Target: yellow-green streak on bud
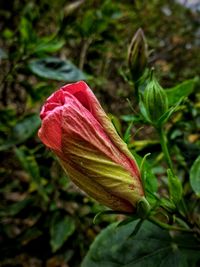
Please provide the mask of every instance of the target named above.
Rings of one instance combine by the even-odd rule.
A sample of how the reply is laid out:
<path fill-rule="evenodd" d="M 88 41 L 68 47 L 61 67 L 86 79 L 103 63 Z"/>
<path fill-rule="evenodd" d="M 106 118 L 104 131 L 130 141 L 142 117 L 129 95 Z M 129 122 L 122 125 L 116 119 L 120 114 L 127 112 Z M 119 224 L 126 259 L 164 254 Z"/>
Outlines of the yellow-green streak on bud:
<path fill-rule="evenodd" d="M 168 109 L 168 99 L 166 93 L 162 87 L 161 87 L 156 79 L 152 73 L 151 76 L 150 81 L 148 84 L 145 89 L 144 96 L 144 104 L 149 118 L 152 123 L 156 125 L 161 117 Z"/>
<path fill-rule="evenodd" d="M 128 63 L 132 77 L 135 82 L 142 76 L 146 67 L 148 58 L 148 52 L 147 45 L 144 34 L 141 28 L 137 30 L 137 31 L 133 37 L 129 47 L 128 50 Z"/>

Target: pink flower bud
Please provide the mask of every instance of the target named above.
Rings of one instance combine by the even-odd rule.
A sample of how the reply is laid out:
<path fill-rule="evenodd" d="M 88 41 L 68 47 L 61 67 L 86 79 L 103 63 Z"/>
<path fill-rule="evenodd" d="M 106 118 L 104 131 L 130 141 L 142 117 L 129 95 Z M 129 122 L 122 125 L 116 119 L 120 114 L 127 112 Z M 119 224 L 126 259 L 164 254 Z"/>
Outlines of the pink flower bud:
<path fill-rule="evenodd" d="M 41 111 L 42 124 L 38 134 L 43 143 L 53 151 L 58 157 L 64 169 L 75 184 L 96 200 L 116 211 L 132 212 L 135 210 L 137 202 L 144 196 L 139 170 L 136 161 L 128 149 L 126 144 L 121 140 L 111 122 L 93 93 L 85 82 L 81 81 L 76 83 L 66 85 L 61 88 L 50 96 L 45 103 Z"/>

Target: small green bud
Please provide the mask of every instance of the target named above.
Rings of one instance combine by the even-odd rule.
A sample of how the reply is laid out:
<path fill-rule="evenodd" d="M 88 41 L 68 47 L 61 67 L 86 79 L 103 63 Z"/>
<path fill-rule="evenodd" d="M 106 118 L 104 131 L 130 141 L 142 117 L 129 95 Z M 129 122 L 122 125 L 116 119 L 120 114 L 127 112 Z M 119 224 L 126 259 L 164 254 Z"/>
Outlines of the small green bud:
<path fill-rule="evenodd" d="M 168 99 L 166 93 L 162 87 L 161 87 L 156 79 L 153 74 L 152 72 L 151 75 L 150 81 L 147 85 L 144 92 L 144 103 L 148 116 L 150 120 L 153 124 L 157 124 L 162 115 L 168 110 Z"/>
<path fill-rule="evenodd" d="M 129 67 L 132 77 L 135 82 L 141 77 L 145 70 L 147 64 L 148 56 L 148 52 L 147 45 L 143 31 L 141 28 L 139 28 L 133 37 L 129 46 L 128 51 L 128 63 Z"/>

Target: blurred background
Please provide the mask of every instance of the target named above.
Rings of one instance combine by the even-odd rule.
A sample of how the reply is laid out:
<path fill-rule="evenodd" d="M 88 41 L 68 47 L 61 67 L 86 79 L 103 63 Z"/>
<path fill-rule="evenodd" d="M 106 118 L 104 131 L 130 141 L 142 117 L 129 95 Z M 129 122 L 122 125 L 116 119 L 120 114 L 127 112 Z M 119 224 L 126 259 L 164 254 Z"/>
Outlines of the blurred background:
<path fill-rule="evenodd" d="M 86 80 L 122 135 L 127 126 L 132 110 L 127 99 L 137 108 L 131 83 L 127 81 L 128 66 L 127 61 L 127 48 L 136 30 L 141 27 L 145 34 L 149 49 L 149 66 L 154 66 L 161 85 L 165 88 L 170 88 L 181 82 L 192 79 L 199 75 L 200 48 L 200 1 L 162 0 L 143 1 L 91 0 L 68 1 L 64 0 L 31 0 L 0 0 L 0 155 L 1 159 L 0 176 L 0 266 L 35 267 L 45 266 L 50 267 L 78 267 L 95 237 L 107 224 L 121 218 L 114 216 L 105 216 L 97 225 L 92 224 L 95 214 L 105 208 L 89 198 L 72 184 L 62 170 L 55 156 L 43 146 L 37 136 L 37 131 L 40 125 L 39 112 L 44 101 L 52 92 L 64 84 L 81 80 Z M 173 150 L 182 168 L 187 170 L 199 153 L 200 105 L 199 80 L 195 86 L 194 92 L 186 102 L 184 108 L 173 117 L 173 123 L 170 127 L 169 136 Z M 144 127 L 136 134 L 141 125 L 136 123 L 133 128 L 132 146 L 141 156 L 153 149 L 158 163 L 159 153 L 157 137 L 152 131 L 151 127 Z M 157 176 L 162 175 L 162 166 L 153 170 Z"/>

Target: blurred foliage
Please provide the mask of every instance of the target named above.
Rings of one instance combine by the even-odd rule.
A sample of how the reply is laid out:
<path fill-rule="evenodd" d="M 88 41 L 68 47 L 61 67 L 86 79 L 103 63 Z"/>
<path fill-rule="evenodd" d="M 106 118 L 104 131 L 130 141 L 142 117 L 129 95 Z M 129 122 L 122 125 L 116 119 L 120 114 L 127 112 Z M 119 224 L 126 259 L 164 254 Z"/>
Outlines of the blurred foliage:
<path fill-rule="evenodd" d="M 149 187 L 156 192 L 157 186 L 155 175 L 167 184 L 167 178 L 163 168 L 162 154 L 160 152 L 158 140 L 151 127 L 140 128 L 142 120 L 137 114 L 137 110 L 131 115 L 136 104 L 131 83 L 126 83 L 128 74 L 127 57 L 127 49 L 134 33 L 140 26 L 144 31 L 148 42 L 150 54 L 148 66 L 154 65 L 163 88 L 168 88 L 167 93 L 170 105 L 176 103 L 183 97 L 189 96 L 181 105 L 168 124 L 168 136 L 172 155 L 183 184 L 183 189 L 187 196 L 191 196 L 190 183 L 198 194 L 196 170 L 199 164 L 200 144 L 199 132 L 200 126 L 200 94 L 198 90 L 200 83 L 196 77 L 199 73 L 199 11 L 190 9 L 173 0 L 133 1 L 90 0 L 86 1 L 44 0 L 37 1 L 17 0 L 0 1 L 0 26 L 1 30 L 0 47 L 0 63 L 1 67 L 0 78 L 0 148 L 1 162 L 0 171 L 1 175 L 0 182 L 0 267 L 21 266 L 74 267 L 79 266 L 92 241 L 102 228 L 118 218 L 104 216 L 99 225 L 93 225 L 92 221 L 95 213 L 105 209 L 84 195 L 73 186 L 61 169 L 55 157 L 40 142 L 36 134 L 40 123 L 39 110 L 46 97 L 66 82 L 72 82 L 83 78 L 87 80 L 104 106 L 106 110 L 112 113 L 112 121 L 131 149 L 143 156 L 151 150 L 153 152 L 149 161 L 153 167 L 153 173 L 149 172 L 152 182 Z M 195 203 L 188 203 L 195 210 Z M 189 183 L 189 172 L 191 168 L 191 180 Z"/>

